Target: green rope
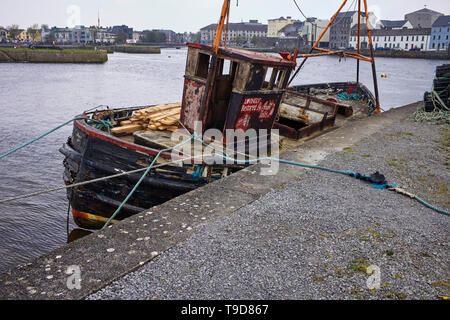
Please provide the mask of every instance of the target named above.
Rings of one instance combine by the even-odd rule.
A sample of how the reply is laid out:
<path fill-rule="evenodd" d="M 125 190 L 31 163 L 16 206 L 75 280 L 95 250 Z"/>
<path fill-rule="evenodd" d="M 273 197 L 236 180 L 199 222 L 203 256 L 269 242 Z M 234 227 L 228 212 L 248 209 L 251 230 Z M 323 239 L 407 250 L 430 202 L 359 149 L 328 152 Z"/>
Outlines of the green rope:
<path fill-rule="evenodd" d="M 111 133 L 111 129 L 115 126 L 108 120 L 92 119 L 91 119 L 87 121 L 89 125 L 95 125 L 95 128 L 100 130 L 107 129 L 107 130 L 109 134 Z"/>
<path fill-rule="evenodd" d="M 83 117 L 78 117 L 73 119 L 72 119 L 50 130 L 36 138 L 33 139 L 24 144 L 9 151 L 5 153 L 0 156 L 0 160 L 19 150 L 35 142 L 52 133 L 63 127 L 72 122 L 77 120 L 86 119 Z"/>
<path fill-rule="evenodd" d="M 321 166 L 302 163 L 281 159 L 268 157 L 248 160 L 240 160 L 229 157 L 225 152 L 221 151 L 222 155 L 220 156 L 224 159 L 244 164 L 249 164 L 264 161 L 273 161 L 308 168 L 317 169 L 325 171 L 349 176 L 354 177 L 359 179 L 363 178 L 367 178 L 367 176 L 363 176 L 351 171 L 346 171 L 333 169 Z M 153 160 L 151 164 L 146 170 L 134 187 L 102 228 L 103 231 L 111 223 L 124 206 L 129 200 L 151 170 L 162 153 L 171 151 L 193 140 L 194 139 L 201 142 L 201 143 L 217 152 L 217 149 L 209 145 L 203 140 L 198 138 L 198 136 L 194 133 L 190 138 L 173 147 L 161 150 Z M 8 152 L 0 156 L 0 160 L 11 154 L 39 140 L 53 132 L 76 120 L 87 119 L 84 117 L 76 117 L 50 130 L 36 138 L 20 146 L 15 148 Z M 95 124 L 98 129 L 106 128 L 110 133 L 110 128 L 114 126 L 108 120 L 88 120 L 88 124 Z M 429 208 L 446 215 L 450 215 L 450 212 L 438 208 L 428 203 L 422 199 L 414 195 L 414 199 Z M 437 95 L 435 91 L 433 95 Z M 385 186 L 386 188 L 390 186 Z"/>
<path fill-rule="evenodd" d="M 159 157 L 163 153 L 169 151 L 171 151 L 191 141 L 196 135 L 194 133 L 190 138 L 173 147 L 161 150 L 156 156 L 149 167 L 147 169 L 125 199 L 124 200 L 105 224 L 102 228 L 101 230 L 103 230 L 107 227 L 108 227 L 111 222 L 117 215 L 128 201 L 151 170 Z"/>

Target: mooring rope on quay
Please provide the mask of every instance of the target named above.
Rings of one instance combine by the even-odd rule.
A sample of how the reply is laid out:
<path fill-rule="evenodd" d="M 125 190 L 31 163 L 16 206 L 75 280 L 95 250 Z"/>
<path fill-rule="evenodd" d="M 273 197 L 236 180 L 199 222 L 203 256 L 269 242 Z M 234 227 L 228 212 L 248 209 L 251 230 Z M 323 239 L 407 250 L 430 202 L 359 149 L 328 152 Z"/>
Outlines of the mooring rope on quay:
<path fill-rule="evenodd" d="M 436 207 L 415 195 L 410 193 L 396 185 L 395 183 L 389 184 L 386 182 L 385 177 L 377 172 L 371 176 L 358 173 L 350 170 L 344 171 L 321 166 L 304 163 L 269 157 L 244 160 L 235 159 L 227 156 L 225 152 L 221 151 L 222 155 L 218 155 L 226 160 L 232 161 L 239 164 L 252 164 L 264 161 L 272 161 L 306 168 L 315 169 L 348 176 L 371 183 L 374 188 L 379 189 L 387 189 L 409 197 L 417 201 L 423 205 L 439 213 L 450 216 L 450 212 Z M 219 150 L 214 148 L 195 133 L 189 137 L 189 138 L 173 147 L 161 150 L 153 160 L 150 166 L 143 168 L 131 171 L 91 180 L 64 186 L 40 191 L 7 199 L 0 200 L 0 204 L 26 198 L 28 198 L 65 189 L 73 188 L 140 172 L 145 171 L 144 173 L 125 199 L 106 223 L 101 230 L 105 229 L 117 215 L 128 201 L 151 170 L 157 168 L 194 159 L 199 157 L 191 157 L 161 164 L 154 165 L 162 153 L 174 150 L 192 140 L 196 140 L 215 151 Z M 76 117 L 52 129 L 40 136 L 0 156 L 1 159 L 37 141 L 55 131 L 74 121 L 79 120 L 86 119 L 86 117 Z M 249 157 L 250 155 L 239 153 Z"/>

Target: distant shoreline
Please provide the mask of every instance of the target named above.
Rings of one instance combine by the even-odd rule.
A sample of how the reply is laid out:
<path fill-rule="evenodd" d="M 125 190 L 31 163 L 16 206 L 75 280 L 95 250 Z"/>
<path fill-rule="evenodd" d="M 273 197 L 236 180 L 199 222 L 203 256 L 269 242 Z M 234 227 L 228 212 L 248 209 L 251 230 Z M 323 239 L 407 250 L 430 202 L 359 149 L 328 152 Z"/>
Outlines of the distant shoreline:
<path fill-rule="evenodd" d="M 98 63 L 100 64 L 108 61 L 107 51 L 103 50 L 66 49 L 60 49 L 56 48 L 54 49 L 10 48 L 0 48 L 0 63 L 18 63 L 22 62 L 39 63 Z"/>
<path fill-rule="evenodd" d="M 406 58 L 425 59 L 436 60 L 450 60 L 450 52 L 439 51 L 413 51 L 391 50 L 374 50 L 374 57 Z M 295 51 L 295 48 L 246 48 L 246 50 L 260 52 L 270 52 L 275 53 L 285 51 L 291 52 Z M 370 56 L 369 51 L 365 50 L 360 51 L 363 55 Z M 301 49 L 299 53 L 309 53 L 309 49 Z M 357 51 L 349 51 L 354 53 Z"/>

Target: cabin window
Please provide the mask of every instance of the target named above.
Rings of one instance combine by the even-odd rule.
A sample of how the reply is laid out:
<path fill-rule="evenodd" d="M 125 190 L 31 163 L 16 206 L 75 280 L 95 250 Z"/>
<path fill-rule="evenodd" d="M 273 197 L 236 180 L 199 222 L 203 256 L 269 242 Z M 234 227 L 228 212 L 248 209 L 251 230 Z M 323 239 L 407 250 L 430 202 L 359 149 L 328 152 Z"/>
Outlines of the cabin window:
<path fill-rule="evenodd" d="M 199 53 L 196 72 L 195 76 L 206 79 L 208 75 L 209 66 L 210 60 L 210 55 L 202 53 Z"/>
<path fill-rule="evenodd" d="M 229 60 L 222 60 L 222 74 L 223 76 L 227 76 L 231 74 L 231 61 Z"/>
<path fill-rule="evenodd" d="M 234 80 L 239 64 L 240 63 L 225 59 L 220 59 L 218 60 L 219 66 L 219 74 L 223 77 L 229 77 Z"/>
<path fill-rule="evenodd" d="M 281 88 L 283 84 L 285 77 L 286 72 L 282 70 L 270 67 L 268 67 L 266 73 L 265 80 L 263 84 L 262 89 L 266 89 L 271 90 L 275 87 L 276 88 Z"/>
<path fill-rule="evenodd" d="M 263 88 L 266 89 L 272 90 L 274 86 L 276 79 L 277 79 L 278 71 L 277 69 L 270 67 L 269 67 L 266 72 L 265 83 L 264 81 Z"/>
<path fill-rule="evenodd" d="M 280 88 L 281 88 L 283 83 L 284 79 L 285 72 L 283 70 L 279 70 L 275 84 L 275 87 Z"/>

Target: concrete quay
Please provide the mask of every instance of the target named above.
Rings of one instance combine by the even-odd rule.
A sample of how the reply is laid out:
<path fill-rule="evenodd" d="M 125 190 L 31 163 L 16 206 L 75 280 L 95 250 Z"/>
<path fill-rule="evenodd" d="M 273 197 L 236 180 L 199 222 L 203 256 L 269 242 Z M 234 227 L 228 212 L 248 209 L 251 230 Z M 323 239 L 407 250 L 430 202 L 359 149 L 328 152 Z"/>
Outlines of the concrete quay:
<path fill-rule="evenodd" d="M 227 178 L 213 183 L 56 250 L 28 264 L 0 276 L 0 299 L 334 299 L 438 299 L 449 294 L 449 218 L 431 210 L 408 198 L 387 190 L 378 190 L 353 178 L 321 171 L 280 164 L 279 173 L 273 176 L 260 176 L 261 165 L 254 165 Z M 283 154 L 282 159 L 304 162 L 369 174 L 379 171 L 387 178 L 435 205 L 448 210 L 450 175 L 448 168 L 449 127 L 415 123 L 407 118 L 419 106 L 419 102 L 372 117 L 349 121 L 346 126 L 330 131 Z M 79 267 L 81 282 L 79 288 L 73 288 L 73 275 L 67 274 L 68 267 Z M 378 286 L 366 271 L 371 265 L 378 274 Z"/>

